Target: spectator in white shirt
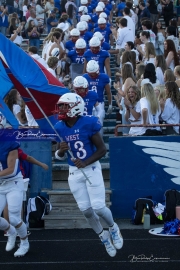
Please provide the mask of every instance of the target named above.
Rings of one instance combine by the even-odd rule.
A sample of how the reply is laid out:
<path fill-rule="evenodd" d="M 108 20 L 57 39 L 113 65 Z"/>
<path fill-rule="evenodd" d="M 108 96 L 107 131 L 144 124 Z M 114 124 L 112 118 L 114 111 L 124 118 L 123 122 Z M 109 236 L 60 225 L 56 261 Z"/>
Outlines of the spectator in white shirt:
<path fill-rule="evenodd" d="M 139 62 L 139 52 L 138 51 L 134 49 L 134 43 L 130 41 L 126 42 L 125 46 L 125 50 L 128 51 L 134 51 L 136 55 L 136 61 Z"/>
<path fill-rule="evenodd" d="M 141 88 L 141 96 L 142 98 L 140 99 L 141 113 L 142 117 L 141 124 L 145 125 L 140 129 L 142 129 L 141 132 L 142 135 L 161 135 L 160 127 L 144 127 L 148 124 L 159 124 L 159 116 L 161 112 L 159 104 L 154 91 L 153 87 L 151 83 L 145 83 Z"/>
<path fill-rule="evenodd" d="M 131 16 L 130 9 L 127 7 L 125 7 L 123 11 L 123 17 L 127 19 L 127 27 L 132 30 L 134 36 L 135 38 L 135 24 L 130 16 Z"/>
<path fill-rule="evenodd" d="M 29 25 L 29 21 L 32 20 L 34 21 L 34 24 L 37 28 L 38 24 L 38 20 L 36 18 L 36 11 L 33 9 L 31 9 L 30 12 L 30 17 L 29 17 L 25 26 L 25 29 L 27 29 Z"/>
<path fill-rule="evenodd" d="M 60 75 L 58 72 L 56 75 L 56 71 L 58 64 L 58 58 L 56 57 L 50 56 L 47 62 L 48 66 L 47 70 L 56 78 L 59 80 Z"/>
<path fill-rule="evenodd" d="M 111 29 L 114 36 L 116 40 L 116 49 L 126 48 L 125 47 L 125 45 L 127 41 L 131 41 L 134 42 L 134 35 L 132 31 L 133 30 L 130 30 L 127 26 L 127 19 L 125 18 L 121 18 L 119 22 L 119 26 L 120 30 L 118 30 L 118 37 L 117 35 L 117 31 L 115 29 Z"/>
<path fill-rule="evenodd" d="M 35 46 L 31 46 L 30 48 L 29 46 L 28 52 L 29 50 L 29 55 L 34 59 L 44 66 L 47 70 L 48 66 L 45 60 L 37 54 L 37 47 Z"/>
<path fill-rule="evenodd" d="M 156 75 L 156 76 L 162 86 L 163 85 L 165 84 L 164 79 L 164 74 L 167 69 L 167 66 L 165 58 L 163 55 L 157 55 L 155 59 Z"/>
<path fill-rule="evenodd" d="M 168 26 L 166 29 L 166 33 L 167 39 L 171 39 L 174 43 L 176 50 L 178 53 L 179 41 L 179 40 L 176 36 L 176 28 L 173 26 Z"/>
<path fill-rule="evenodd" d="M 133 11 L 133 2 L 128 1 L 127 0 L 126 5 L 130 10 L 131 17 L 135 25 L 135 29 L 139 28 L 138 27 L 138 18 L 137 14 Z"/>
<path fill-rule="evenodd" d="M 150 29 L 152 29 L 152 22 L 149 20 L 143 20 L 141 23 L 143 31 L 148 31 L 150 34 L 150 42 L 152 42 L 155 48 L 155 46 L 156 36 L 154 32 Z"/>
<path fill-rule="evenodd" d="M 179 124 L 179 120 L 180 100 L 180 94 L 179 89 L 176 83 L 171 81 L 167 82 L 166 81 L 165 88 L 166 96 L 166 100 L 162 100 L 160 101 L 161 111 L 162 112 L 161 115 L 162 120 L 166 122 L 168 124 Z M 167 135 L 171 135 L 173 134 L 178 135 L 179 133 L 179 127 L 177 126 L 173 126 L 175 127 L 167 127 L 166 129 Z"/>
<path fill-rule="evenodd" d="M 24 0 L 22 9 L 23 11 L 23 19 L 22 17 L 23 21 L 26 21 L 26 14 L 28 10 L 27 8 L 28 4 L 28 0 Z"/>

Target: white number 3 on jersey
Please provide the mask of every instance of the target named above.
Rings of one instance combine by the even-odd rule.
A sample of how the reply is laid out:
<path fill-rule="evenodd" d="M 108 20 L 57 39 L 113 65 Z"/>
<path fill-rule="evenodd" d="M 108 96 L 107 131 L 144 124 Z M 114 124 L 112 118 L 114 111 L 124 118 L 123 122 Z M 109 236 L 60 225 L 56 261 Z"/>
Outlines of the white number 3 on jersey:
<path fill-rule="evenodd" d="M 85 149 L 84 150 L 84 145 L 82 141 L 76 141 L 74 145 L 74 148 L 77 149 L 78 149 L 77 156 L 79 159 L 84 159 L 86 157 L 87 153 Z"/>

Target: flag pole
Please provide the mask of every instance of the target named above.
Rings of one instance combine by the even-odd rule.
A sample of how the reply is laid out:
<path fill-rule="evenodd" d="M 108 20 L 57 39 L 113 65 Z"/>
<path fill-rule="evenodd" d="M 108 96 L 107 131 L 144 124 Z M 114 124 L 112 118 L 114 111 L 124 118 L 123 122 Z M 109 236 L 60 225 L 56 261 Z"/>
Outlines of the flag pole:
<path fill-rule="evenodd" d="M 62 143 L 63 139 L 60 136 L 56 130 L 47 116 L 43 110 L 40 106 L 39 104 L 30 91 L 27 87 L 25 88 L 26 90 L 33 100 L 38 108 L 41 112 L 51 127 L 53 129 L 60 140 Z M 92 184 L 82 168 L 79 168 L 87 181 L 90 183 L 88 184 Z M 73 159 L 75 159 L 71 150 L 68 150 L 68 152 L 72 158 Z"/>

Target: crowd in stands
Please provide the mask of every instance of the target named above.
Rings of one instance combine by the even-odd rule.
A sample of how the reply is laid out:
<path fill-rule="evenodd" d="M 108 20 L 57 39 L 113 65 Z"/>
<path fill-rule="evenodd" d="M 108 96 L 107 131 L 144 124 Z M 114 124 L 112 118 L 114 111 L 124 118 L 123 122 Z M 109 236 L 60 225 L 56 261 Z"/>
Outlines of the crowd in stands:
<path fill-rule="evenodd" d="M 179 13 L 178 1 L 164 0 L 140 0 L 128 1 L 122 0 L 118 1 L 104 0 L 51 0 L 47 1 L 37 0 L 6 0 L 5 4 L 0 0 L 0 32 L 21 48 L 23 39 L 29 40 L 29 47 L 27 52 L 29 56 L 38 61 L 58 80 L 71 90 L 82 96 L 85 102 L 85 114 L 98 116 L 102 124 L 105 116 L 104 94 L 106 91 L 108 102 L 107 115 L 113 112 L 112 99 L 114 98 L 122 118 L 122 124 L 144 125 L 141 127 L 123 128 L 123 135 L 162 135 L 161 127 L 156 126 L 146 127 L 147 124 L 180 124 L 180 84 L 179 33 L 178 29 Z M 18 120 L 20 126 L 38 126 L 30 111 L 19 95 L 18 90 L 14 89 L 6 96 L 5 101 Z M 111 79 L 110 57 L 115 54 L 116 64 L 116 81 L 112 84 Z M 166 126 L 167 135 L 179 135 L 179 126 Z M 112 87 L 117 90 L 117 94 L 112 96 L 111 91 Z M 42 44 L 41 36 L 46 34 Z M 112 22 L 115 17 L 115 23 Z"/>

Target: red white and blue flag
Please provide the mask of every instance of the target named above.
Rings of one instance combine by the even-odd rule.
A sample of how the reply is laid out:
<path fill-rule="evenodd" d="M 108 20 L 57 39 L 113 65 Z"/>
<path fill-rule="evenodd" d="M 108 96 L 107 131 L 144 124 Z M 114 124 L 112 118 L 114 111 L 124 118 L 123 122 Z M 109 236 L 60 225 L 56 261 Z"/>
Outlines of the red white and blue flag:
<path fill-rule="evenodd" d="M 15 87 L 20 93 L 35 119 L 41 128 L 45 129 L 49 129 L 50 127 L 47 121 L 42 113 L 39 109 L 36 104 L 28 93 L 26 89 L 27 87 L 33 96 L 53 125 L 57 122 L 57 118 L 54 116 L 53 112 L 55 108 L 55 105 L 60 97 L 64 94 L 69 92 L 69 90 L 63 86 L 63 84 L 56 79 L 52 74 L 20 48 L 11 41 L 1 34 L 0 35 L 0 57 L 5 67 L 6 72 Z M 3 91 L 3 95 L 0 94 L 2 98 L 7 94 L 9 90 L 7 92 Z M 6 82 L 5 78 L 0 77 L 0 81 L 4 80 L 4 85 Z"/>

